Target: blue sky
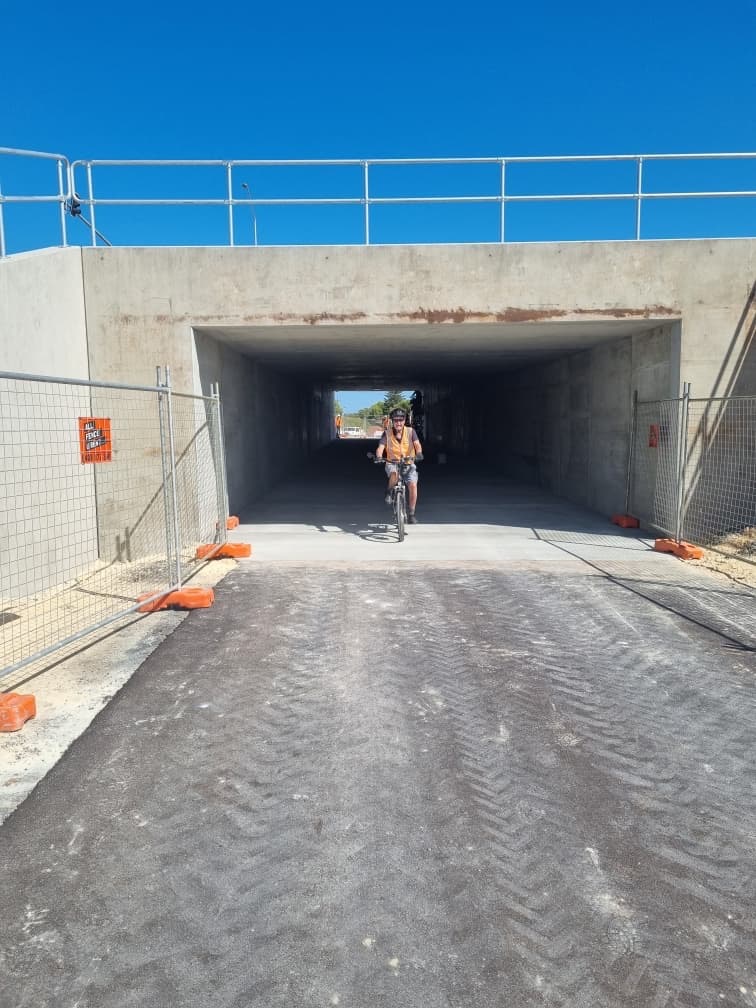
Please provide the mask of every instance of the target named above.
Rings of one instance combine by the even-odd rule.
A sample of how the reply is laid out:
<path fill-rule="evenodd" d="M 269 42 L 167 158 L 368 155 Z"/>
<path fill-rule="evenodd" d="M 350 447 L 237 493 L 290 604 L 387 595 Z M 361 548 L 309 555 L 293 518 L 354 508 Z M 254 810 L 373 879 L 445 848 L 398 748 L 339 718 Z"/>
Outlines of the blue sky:
<path fill-rule="evenodd" d="M 307 157 L 559 154 L 753 149 L 756 94 L 752 55 L 756 32 L 756 5 L 750 0 L 705 5 L 637 0 L 632 4 L 538 2 L 527 4 L 418 2 L 237 4 L 214 8 L 195 2 L 153 4 L 135 0 L 126 6 L 86 2 L 69 9 L 45 0 L 34 4 L 11 4 L 3 17 L 5 42 L 2 63 L 2 145 L 63 152 L 73 157 Z"/>
<path fill-rule="evenodd" d="M 516 156 L 756 150 L 756 73 L 752 54 L 756 35 L 756 3 L 746 0 L 699 7 L 676 0 L 663 4 L 641 0 L 631 4 L 539 2 L 529 4 L 386 2 L 378 5 L 337 2 L 223 5 L 133 2 L 126 6 L 84 1 L 69 9 L 45 0 L 35 4 L 11 4 L 2 17 L 5 42 L 0 69 L 0 146 L 60 152 L 72 159 L 113 158 L 269 159 Z M 257 208 L 258 226 L 276 240 L 265 208 Z M 9 193 L 9 181 L 0 162 L 0 185 Z M 240 216 L 238 226 L 250 228 L 250 219 Z"/>
<path fill-rule="evenodd" d="M 756 94 L 752 55 L 756 31 L 756 6 L 749 0 L 699 7 L 676 0 L 663 4 L 641 0 L 631 4 L 537 2 L 528 4 L 388 2 L 377 5 L 337 2 L 222 5 L 134 1 L 125 7 L 86 0 L 71 9 L 46 1 L 9 5 L 3 16 L 1 145 L 60 151 L 73 157 L 128 158 L 148 157 L 269 158 L 562 154 L 753 149 Z"/>
<path fill-rule="evenodd" d="M 336 394 L 337 401 L 343 406 L 345 413 L 355 412 L 366 406 L 370 406 L 383 399 L 385 392 L 378 390 L 356 392 L 354 391 L 341 391 Z M 412 390 L 404 390 L 407 396 L 411 395 Z"/>

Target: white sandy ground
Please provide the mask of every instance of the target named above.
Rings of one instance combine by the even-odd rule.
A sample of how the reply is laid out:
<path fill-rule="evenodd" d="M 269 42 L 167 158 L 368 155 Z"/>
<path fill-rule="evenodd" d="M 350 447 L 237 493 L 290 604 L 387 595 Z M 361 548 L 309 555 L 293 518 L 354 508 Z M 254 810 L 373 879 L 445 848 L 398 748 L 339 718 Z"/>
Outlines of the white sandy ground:
<path fill-rule="evenodd" d="M 691 565 L 704 567 L 708 569 L 725 575 L 731 579 L 752 588 L 756 588 L 756 562 L 750 562 L 709 549 L 705 549 L 703 559 L 698 561 L 688 561 Z"/>

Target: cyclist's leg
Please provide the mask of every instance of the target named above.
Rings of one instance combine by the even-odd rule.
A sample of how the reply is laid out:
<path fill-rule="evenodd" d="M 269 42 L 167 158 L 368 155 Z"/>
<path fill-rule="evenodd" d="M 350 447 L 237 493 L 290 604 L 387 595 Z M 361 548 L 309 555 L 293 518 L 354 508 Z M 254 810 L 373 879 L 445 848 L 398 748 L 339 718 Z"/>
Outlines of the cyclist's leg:
<path fill-rule="evenodd" d="M 414 515 L 417 502 L 418 490 L 418 481 L 417 471 L 414 466 L 408 474 L 406 482 L 408 501 L 408 510 L 409 514 Z"/>
<path fill-rule="evenodd" d="M 410 513 L 414 513 L 416 506 L 418 494 L 417 489 L 417 482 L 408 483 L 407 490 L 408 488 L 408 509 Z"/>
<path fill-rule="evenodd" d="M 385 467 L 385 471 L 388 477 L 388 482 L 386 494 L 387 499 L 391 497 L 391 493 L 399 478 L 398 471 L 396 464 L 386 463 Z"/>

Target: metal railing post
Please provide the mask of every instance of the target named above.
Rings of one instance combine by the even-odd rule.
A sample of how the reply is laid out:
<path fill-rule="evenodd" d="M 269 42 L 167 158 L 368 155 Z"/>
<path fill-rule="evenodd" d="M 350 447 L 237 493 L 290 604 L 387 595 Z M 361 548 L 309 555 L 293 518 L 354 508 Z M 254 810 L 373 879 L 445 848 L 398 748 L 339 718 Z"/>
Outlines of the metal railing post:
<path fill-rule="evenodd" d="M 63 164 L 61 160 L 57 160 L 57 166 L 59 193 L 60 200 L 59 205 L 61 228 L 62 247 L 67 247 L 66 208 L 67 193 L 64 187 L 64 181 Z"/>
<path fill-rule="evenodd" d="M 167 403 L 169 450 L 171 483 L 171 493 L 173 512 L 173 524 L 174 544 L 176 563 L 176 585 L 179 589 L 182 584 L 182 576 L 180 550 L 180 539 L 177 485 L 177 472 L 173 418 L 172 395 L 170 380 L 170 367 L 165 364 L 165 384 Z"/>
<path fill-rule="evenodd" d="M 369 210 L 370 206 L 369 197 L 369 164 L 366 160 L 363 165 L 364 199 L 365 242 L 366 246 L 370 244 L 370 221 Z"/>
<path fill-rule="evenodd" d="M 641 229 L 641 214 L 642 188 L 643 156 L 637 158 L 636 196 L 636 216 L 635 239 L 640 241 Z"/>
<path fill-rule="evenodd" d="M 679 403 L 678 414 L 680 426 L 678 440 L 676 517 L 675 538 L 678 543 L 682 541 L 682 531 L 685 485 L 685 475 L 687 451 L 687 432 L 690 394 L 691 384 L 686 382 L 683 387 L 683 396 Z"/>
<path fill-rule="evenodd" d="M 505 181 L 506 165 L 506 161 L 502 158 L 501 165 L 501 170 L 500 177 L 501 187 L 500 226 L 500 243 L 505 243 L 505 217 L 506 195 Z"/>
<path fill-rule="evenodd" d="M 158 391 L 158 413 L 160 446 L 163 488 L 163 498 L 168 576 L 167 580 L 169 589 L 175 582 L 173 555 L 173 542 L 170 499 L 169 498 L 169 470 L 167 464 L 167 444 L 165 411 L 166 407 L 166 396 L 164 392 Z M 161 366 L 156 366 L 157 386 L 162 389 Z"/>
<path fill-rule="evenodd" d="M 89 207 L 91 223 L 91 232 L 92 246 L 96 247 L 97 241 L 96 219 L 95 200 L 94 202 L 93 189 L 92 165 L 88 162 L 86 171 L 89 200 Z"/>
<path fill-rule="evenodd" d="M 228 209 L 229 241 L 230 247 L 235 246 L 234 229 L 234 220 L 233 215 L 234 207 L 233 190 L 232 167 L 230 162 L 226 164 L 226 177 L 227 187 Z"/>
<path fill-rule="evenodd" d="M 218 533 L 218 542 L 227 542 L 227 522 L 229 509 L 227 487 L 225 451 L 221 401 L 219 383 L 215 382 L 211 387 L 211 397 L 214 403 L 214 425 L 217 442 L 215 455 L 216 461 L 216 491 L 219 520 Z"/>

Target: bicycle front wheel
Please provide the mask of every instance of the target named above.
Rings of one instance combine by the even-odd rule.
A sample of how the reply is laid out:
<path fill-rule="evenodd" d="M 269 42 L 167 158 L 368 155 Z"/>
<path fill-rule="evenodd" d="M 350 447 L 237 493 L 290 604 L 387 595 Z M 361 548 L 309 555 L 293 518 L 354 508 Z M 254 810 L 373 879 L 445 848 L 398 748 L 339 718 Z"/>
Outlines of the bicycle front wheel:
<path fill-rule="evenodd" d="M 402 542 L 405 536 L 405 510 L 404 495 L 401 493 L 397 493 L 395 497 L 395 508 L 398 537 L 399 542 Z"/>

